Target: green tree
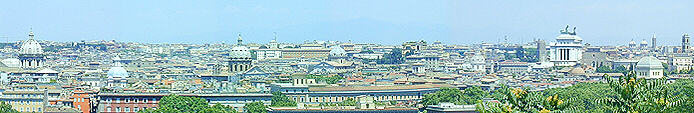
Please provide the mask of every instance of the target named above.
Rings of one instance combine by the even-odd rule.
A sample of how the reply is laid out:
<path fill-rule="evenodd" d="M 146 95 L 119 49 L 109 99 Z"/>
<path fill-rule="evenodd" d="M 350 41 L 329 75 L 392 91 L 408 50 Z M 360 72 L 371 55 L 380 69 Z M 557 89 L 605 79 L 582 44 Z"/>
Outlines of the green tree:
<path fill-rule="evenodd" d="M 570 100 L 564 100 L 560 99 L 558 95 L 552 95 L 547 97 L 543 96 L 541 92 L 529 92 L 525 89 L 517 88 L 513 89 L 503 86 L 499 91 L 494 93 L 500 93 L 494 95 L 501 103 L 488 102 L 484 102 L 478 103 L 476 107 L 476 111 L 483 113 L 506 113 L 529 112 L 573 112 L 575 111 L 572 107 Z"/>
<path fill-rule="evenodd" d="M 3 113 L 20 113 L 16 110 L 11 108 L 13 107 L 12 106 L 4 101 L 0 102 L 0 112 Z"/>
<path fill-rule="evenodd" d="M 343 100 L 344 101 L 338 103 L 338 105 L 343 106 L 355 106 L 357 105 L 357 101 L 353 100 L 355 99 L 350 98 Z"/>
<path fill-rule="evenodd" d="M 253 103 L 249 103 L 245 104 L 244 108 L 244 112 L 251 113 L 266 113 L 268 112 L 267 108 L 269 107 L 265 106 L 262 102 L 251 102 Z"/>
<path fill-rule="evenodd" d="M 475 87 L 477 86 L 473 87 L 470 87 L 465 89 L 463 93 L 469 99 L 465 101 L 469 104 L 474 104 L 478 103 L 484 98 L 489 96 L 489 93 L 483 90 L 479 87 Z"/>
<path fill-rule="evenodd" d="M 170 108 L 178 110 L 181 110 L 181 112 L 187 112 L 200 111 L 208 107 L 209 107 L 207 101 L 201 98 L 191 97 L 187 97 L 175 95 L 171 95 L 167 96 L 163 96 L 159 103 L 161 108 Z"/>
<path fill-rule="evenodd" d="M 668 85 L 670 90 L 669 93 L 671 93 L 671 95 L 679 95 L 681 98 L 679 102 L 683 102 L 679 104 L 681 106 L 677 106 L 675 111 L 678 112 L 689 112 L 694 111 L 694 80 L 688 79 L 680 79 L 671 84 Z"/>
<path fill-rule="evenodd" d="M 604 83 L 579 83 L 572 86 L 564 88 L 554 88 L 548 89 L 544 91 L 545 96 L 549 96 L 554 94 L 560 97 L 558 98 L 564 100 L 575 99 L 571 106 L 574 106 L 576 111 L 583 111 L 592 113 L 601 112 L 609 112 L 609 110 L 606 106 L 596 103 L 595 100 L 606 97 L 615 96 L 614 92 L 610 88 L 608 84 Z"/>
<path fill-rule="evenodd" d="M 604 66 L 599 66 L 596 70 L 596 72 L 601 73 L 612 73 L 615 71 L 609 68 L 611 67 L 607 66 L 603 65 Z"/>
<path fill-rule="evenodd" d="M 630 70 L 623 66 L 617 66 L 616 68 L 615 66 L 614 73 L 622 73 L 626 75 L 627 73 L 631 71 L 632 70 Z"/>
<path fill-rule="evenodd" d="M 603 75 L 612 90 L 616 93 L 616 96 L 610 97 L 606 97 L 602 99 L 598 99 L 597 102 L 607 105 L 613 112 L 632 113 L 648 113 L 655 112 L 659 113 L 676 111 L 681 102 L 680 97 L 669 92 L 669 89 L 664 78 L 647 80 L 642 78 L 637 78 L 635 74 L 631 73 L 616 80 L 611 79 L 608 75 Z"/>
<path fill-rule="evenodd" d="M 285 95 L 278 91 L 276 92 L 272 92 L 273 96 L 272 97 L 271 103 L 273 103 L 269 106 L 276 107 L 286 107 L 295 106 L 297 105 L 295 101 L 291 100 Z"/>
<path fill-rule="evenodd" d="M 305 76 L 307 78 L 312 79 L 316 79 L 317 81 L 321 81 L 325 82 L 329 84 L 335 84 L 339 82 L 339 81 L 345 79 L 341 76 L 337 75 L 316 75 L 310 74 L 308 75 L 302 75 Z"/>
<path fill-rule="evenodd" d="M 425 94 L 423 99 L 420 103 L 424 105 L 436 105 L 442 102 L 448 102 L 453 103 L 459 105 L 470 104 L 474 104 L 479 102 L 483 99 L 482 98 L 487 96 L 487 93 L 483 91 L 478 87 L 474 87 L 468 88 L 464 91 L 458 90 L 460 89 L 452 88 L 445 87 L 440 89 L 440 90 L 433 93 L 427 94 Z"/>
<path fill-rule="evenodd" d="M 138 111 L 141 113 L 176 113 L 180 112 L 185 113 L 208 113 L 212 112 L 219 113 L 236 113 L 236 111 L 231 108 L 227 107 L 217 104 L 213 106 L 209 106 L 207 101 L 203 99 L 195 97 L 190 97 L 180 96 L 174 94 L 162 97 L 158 104 L 160 108 L 155 110 L 149 109 Z"/>
<path fill-rule="evenodd" d="M 403 56 L 402 54 L 402 50 L 398 48 L 394 48 L 390 53 L 386 54 L 383 55 L 383 58 L 376 60 L 376 63 L 381 64 L 399 64 L 404 62 Z"/>

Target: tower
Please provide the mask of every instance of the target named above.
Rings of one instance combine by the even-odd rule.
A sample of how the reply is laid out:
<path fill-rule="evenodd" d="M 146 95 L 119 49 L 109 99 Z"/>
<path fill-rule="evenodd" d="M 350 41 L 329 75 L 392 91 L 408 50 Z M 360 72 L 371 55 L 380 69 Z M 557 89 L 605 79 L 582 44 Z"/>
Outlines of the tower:
<path fill-rule="evenodd" d="M 656 48 L 657 50 L 656 40 L 656 36 L 657 35 L 653 34 L 652 39 L 652 46 L 651 44 L 652 47 L 651 48 L 655 50 Z"/>
<path fill-rule="evenodd" d="M 267 48 L 273 48 L 274 49 L 279 48 L 279 43 L 277 41 L 277 33 L 275 32 L 273 32 L 274 36 L 273 40 L 271 40 L 268 44 L 269 47 Z"/>
<path fill-rule="evenodd" d="M 682 37 L 682 45 L 681 49 L 682 53 L 687 53 L 690 48 L 690 44 L 689 41 L 690 37 L 686 32 Z"/>
<path fill-rule="evenodd" d="M 243 42 L 240 32 L 238 35 L 237 42 L 237 46 L 241 46 L 242 44 L 242 40 Z"/>
<path fill-rule="evenodd" d="M 41 46 L 39 42 L 34 39 L 34 35 L 33 31 L 30 31 L 28 37 L 29 35 L 29 39 L 23 42 L 20 49 L 19 53 L 20 67 L 25 68 L 31 68 L 35 69 L 38 68 L 43 67 L 44 64 L 46 59 Z"/>
<path fill-rule="evenodd" d="M 537 45 L 538 53 L 537 59 L 538 57 L 538 62 L 546 62 L 547 58 L 546 59 L 547 54 L 546 56 L 547 49 L 546 48 L 546 44 L 544 40 L 538 40 L 536 41 Z"/>

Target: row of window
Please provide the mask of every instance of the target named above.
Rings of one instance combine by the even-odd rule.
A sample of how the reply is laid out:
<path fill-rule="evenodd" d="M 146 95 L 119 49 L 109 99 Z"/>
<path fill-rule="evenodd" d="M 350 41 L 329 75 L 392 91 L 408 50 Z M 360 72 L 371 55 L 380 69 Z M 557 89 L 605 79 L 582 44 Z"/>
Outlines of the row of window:
<path fill-rule="evenodd" d="M 133 103 L 137 103 L 141 102 L 143 103 L 147 103 L 149 99 L 145 98 L 140 99 L 138 98 L 127 98 L 123 99 L 124 104 L 125 103 L 129 103 L 131 102 Z M 106 100 L 107 103 L 112 103 L 113 101 L 113 99 L 109 98 L 107 99 Z M 115 103 L 121 103 L 121 99 L 120 98 L 116 98 L 115 101 Z M 152 102 L 156 101 L 157 100 L 156 98 L 152 98 Z"/>
<path fill-rule="evenodd" d="M 353 97 L 347 97 L 343 96 L 337 97 L 330 97 L 326 96 L 322 97 L 309 97 L 309 99 L 305 100 L 306 99 L 302 96 L 294 96 L 293 99 L 294 100 L 298 102 L 306 102 L 304 101 L 313 102 L 336 102 L 344 100 L 351 98 L 352 99 L 356 99 Z M 415 96 L 413 95 L 407 96 L 388 95 L 386 95 L 388 96 L 384 95 L 385 96 L 375 96 L 375 100 L 395 100 L 414 99 L 419 99 L 423 97 L 419 96 Z"/>
<path fill-rule="evenodd" d="M 27 94 L 22 94 L 20 95 L 4 95 L 4 97 L 9 98 L 43 98 L 43 95 Z"/>
<path fill-rule="evenodd" d="M 12 108 L 19 111 L 20 112 L 42 112 L 42 108 L 38 108 L 34 107 L 35 108 L 25 107 L 27 108 L 23 107 L 19 107 L 18 109 L 16 108 Z"/>
<path fill-rule="evenodd" d="M 75 97 L 74 102 L 85 102 L 84 99 L 85 98 L 76 98 Z"/>
<path fill-rule="evenodd" d="M 31 100 L 27 101 L 11 101 L 10 104 L 15 105 L 40 105 L 43 103 L 40 101 L 34 100 Z"/>
<path fill-rule="evenodd" d="M 124 107 L 122 110 L 121 107 L 116 107 L 115 106 L 115 111 L 111 111 L 114 110 L 114 109 L 111 109 L 114 107 L 107 107 L 106 110 L 106 112 L 132 112 L 130 111 L 135 112 L 139 112 L 137 111 L 148 109 L 148 107 L 143 107 L 141 108 L 137 107 L 133 107 L 132 109 L 129 107 Z M 155 107 L 150 108 L 154 110 L 158 109 Z"/>

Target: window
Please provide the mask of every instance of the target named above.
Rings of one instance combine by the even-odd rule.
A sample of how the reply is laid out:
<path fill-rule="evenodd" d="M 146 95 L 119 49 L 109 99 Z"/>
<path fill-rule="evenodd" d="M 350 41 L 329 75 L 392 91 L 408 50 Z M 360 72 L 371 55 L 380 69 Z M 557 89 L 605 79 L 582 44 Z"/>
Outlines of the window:
<path fill-rule="evenodd" d="M 129 107 L 125 107 L 125 112 L 130 112 L 130 108 Z"/>
<path fill-rule="evenodd" d="M 80 110 L 81 110 L 81 105 L 77 105 L 77 109 Z"/>

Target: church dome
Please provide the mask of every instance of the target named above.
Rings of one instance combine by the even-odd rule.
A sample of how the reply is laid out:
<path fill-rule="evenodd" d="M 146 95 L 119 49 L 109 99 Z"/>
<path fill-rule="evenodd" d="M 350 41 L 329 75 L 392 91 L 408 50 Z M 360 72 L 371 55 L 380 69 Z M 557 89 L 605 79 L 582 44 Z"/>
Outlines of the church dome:
<path fill-rule="evenodd" d="M 115 66 L 110 68 L 107 73 L 109 79 L 110 78 L 125 78 L 129 77 L 129 75 L 127 71 L 119 64 L 121 63 L 116 63 L 116 65 Z"/>
<path fill-rule="evenodd" d="M 20 48 L 19 54 L 43 54 L 43 51 L 41 46 L 38 41 L 37 41 L 32 37 L 34 37 L 34 33 L 32 32 L 29 33 L 30 39 L 23 42 Z"/>
<path fill-rule="evenodd" d="M 644 57 L 639 60 L 636 66 L 638 68 L 647 68 L 660 69 L 665 68 L 662 65 L 662 64 L 657 58 L 650 56 L 646 57 Z"/>
<path fill-rule="evenodd" d="M 338 45 L 334 45 L 336 46 L 332 46 L 330 51 L 329 54 L 330 56 L 335 57 L 343 57 L 347 56 L 347 54 L 345 50 L 341 47 Z"/>
<path fill-rule="evenodd" d="M 643 40 L 639 43 L 642 45 L 647 45 L 649 43 L 645 40 Z"/>
<path fill-rule="evenodd" d="M 629 43 L 629 45 L 636 45 L 636 42 L 633 40 L 632 39 Z"/>
<path fill-rule="evenodd" d="M 250 52 L 250 49 L 244 46 L 237 46 L 233 47 L 230 51 L 230 55 L 229 53 L 230 58 L 252 58 L 252 56 Z"/>

